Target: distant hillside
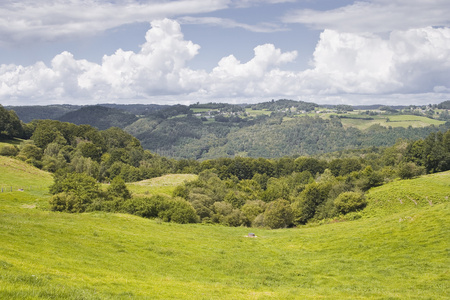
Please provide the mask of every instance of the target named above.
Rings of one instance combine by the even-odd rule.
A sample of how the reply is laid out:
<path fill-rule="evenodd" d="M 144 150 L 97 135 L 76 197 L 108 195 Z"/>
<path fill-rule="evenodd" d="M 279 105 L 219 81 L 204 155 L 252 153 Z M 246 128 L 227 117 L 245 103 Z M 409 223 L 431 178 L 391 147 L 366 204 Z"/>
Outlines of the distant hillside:
<path fill-rule="evenodd" d="M 77 124 L 88 124 L 103 130 L 113 126 L 122 128 L 140 140 L 144 148 L 165 156 L 176 158 L 207 159 L 221 157 L 244 156 L 274 158 L 285 156 L 310 155 L 355 148 L 363 148 L 371 146 L 392 146 L 399 138 L 408 139 L 418 139 L 426 137 L 431 132 L 444 131 L 450 128 L 450 117 L 447 108 L 448 101 L 439 104 L 418 107 L 412 106 L 388 106 L 376 105 L 368 106 L 328 105 L 322 106 L 308 102 L 283 99 L 248 105 L 236 105 L 224 103 L 197 103 L 189 106 L 181 105 L 132 104 L 128 105 L 110 104 L 103 104 L 95 106 L 78 106 L 64 105 L 21 107 L 8 107 L 15 110 L 22 121 L 26 122 L 35 119 L 54 119 Z"/>
<path fill-rule="evenodd" d="M 363 148 L 373 146 L 391 146 L 400 138 L 413 140 L 426 137 L 429 133 L 450 128 L 450 122 L 440 126 L 429 126 L 416 128 L 410 127 L 406 128 L 402 127 L 386 128 L 376 124 L 363 131 L 353 127 L 344 127 L 340 119 L 336 118 L 329 119 L 305 116 L 292 118 L 274 115 L 270 116 L 262 116 L 252 119 L 245 119 L 237 117 L 232 117 L 220 119 L 216 118 L 203 121 L 193 116 L 183 116 L 165 119 L 155 118 L 149 118 L 141 119 L 124 129 L 139 139 L 145 148 L 162 155 L 179 158 L 208 159 L 222 157 L 244 156 L 272 158 L 297 155 L 310 155 L 355 148 Z"/>
<path fill-rule="evenodd" d="M 314 103 L 301 101 L 297 101 L 284 99 L 282 99 L 275 101 L 276 100 L 269 101 L 271 102 L 266 102 L 250 105 L 249 106 L 251 109 L 256 110 L 261 110 L 263 109 L 271 111 L 276 111 L 294 108 L 298 110 L 311 111 L 315 109 L 317 107 L 319 107 L 319 105 Z"/>
<path fill-rule="evenodd" d="M 128 112 L 135 115 L 147 115 L 166 108 L 170 107 L 170 105 L 147 104 L 146 104 L 99 104 L 99 106 L 113 108 L 124 111 Z"/>
<path fill-rule="evenodd" d="M 75 105 L 50 105 L 46 106 L 10 106 L 4 107 L 10 110 L 14 110 L 19 118 L 21 120 L 25 123 L 28 123 L 36 119 L 48 119 L 57 120 L 62 116 L 69 112 L 75 111 L 81 108 L 83 106 Z"/>
<path fill-rule="evenodd" d="M 105 130 L 111 127 L 116 127 L 123 128 L 130 124 L 134 123 L 138 119 L 135 115 L 128 112 L 122 111 L 114 108 L 110 108 L 101 106 L 86 106 L 88 107 L 83 107 L 76 111 L 72 111 L 58 118 L 58 120 L 65 122 L 73 123 L 77 125 L 86 124 L 93 126 L 101 130 Z"/>

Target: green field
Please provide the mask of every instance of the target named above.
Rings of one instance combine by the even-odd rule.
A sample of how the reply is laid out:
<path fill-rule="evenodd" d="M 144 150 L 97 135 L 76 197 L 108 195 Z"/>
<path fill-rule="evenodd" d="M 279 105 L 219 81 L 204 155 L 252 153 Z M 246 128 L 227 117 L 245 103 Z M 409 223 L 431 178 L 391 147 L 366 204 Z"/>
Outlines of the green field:
<path fill-rule="evenodd" d="M 190 181 L 196 179 L 197 177 L 196 175 L 188 174 L 170 174 L 159 177 L 141 181 L 140 182 L 130 183 L 127 184 L 128 189 L 132 192 L 133 195 L 146 196 L 150 196 L 158 194 L 163 194 L 171 196 L 174 189 L 178 185 L 180 185 L 186 181 Z"/>
<path fill-rule="evenodd" d="M 364 215 L 369 216 L 373 215 L 376 216 L 387 215 L 400 212 L 405 210 L 416 211 L 442 203 L 449 203 L 450 191 L 450 171 L 447 171 L 409 180 L 398 180 L 382 186 L 371 189 L 367 196 L 369 203 L 368 208 L 364 211 Z"/>
<path fill-rule="evenodd" d="M 0 194 L 0 299 L 421 299 L 448 299 L 450 295 L 450 243 L 450 204 L 445 196 L 450 180 L 450 172 L 426 176 L 418 179 L 394 182 L 370 191 L 368 214 L 355 221 L 279 230 L 250 229 L 242 227 L 234 228 L 196 224 L 182 225 L 146 219 L 124 214 L 94 213 L 73 214 L 50 212 L 45 209 L 48 198 L 45 186 L 51 185 L 51 176 L 19 162 L 16 164 L 1 156 L 3 181 L 18 185 L 28 184 L 27 174 L 36 174 L 35 181 L 41 181 L 39 196 L 27 190 Z M 390 194 L 399 189 L 413 191 L 418 196 L 432 198 L 433 204 L 406 206 L 374 205 L 395 200 Z M 179 182 L 187 178 L 153 179 L 152 186 L 168 186 L 170 182 Z M 138 184 L 128 185 L 136 193 L 140 192 Z M 255 232 L 256 238 L 245 237 L 250 232 Z"/>
<path fill-rule="evenodd" d="M 246 108 L 245 110 L 248 115 L 254 117 L 262 115 L 269 115 L 273 112 L 272 111 L 264 110 L 254 110 L 250 108 Z"/>
<path fill-rule="evenodd" d="M 393 115 L 385 114 L 373 116 L 354 114 L 349 114 L 348 117 L 350 118 L 342 118 L 341 121 L 344 127 L 355 127 L 362 130 L 366 129 L 375 124 L 378 124 L 385 127 L 403 127 L 405 128 L 411 126 L 415 128 L 420 127 L 424 127 L 428 126 L 433 125 L 437 126 L 445 123 L 445 121 L 442 121 L 425 117 L 426 116 L 406 115 Z M 362 118 L 373 118 L 373 120 L 365 120 Z"/>

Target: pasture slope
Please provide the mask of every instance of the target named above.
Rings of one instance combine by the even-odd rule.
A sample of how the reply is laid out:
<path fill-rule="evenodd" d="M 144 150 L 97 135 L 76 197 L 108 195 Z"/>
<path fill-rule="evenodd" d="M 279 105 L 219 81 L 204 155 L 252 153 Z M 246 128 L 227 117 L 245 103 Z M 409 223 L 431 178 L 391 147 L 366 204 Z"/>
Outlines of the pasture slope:
<path fill-rule="evenodd" d="M 359 220 L 333 223 L 320 226 L 306 226 L 293 229 L 269 230 L 200 225 L 181 225 L 145 219 L 130 215 L 101 213 L 68 214 L 48 211 L 47 187 L 51 182 L 51 176 L 22 163 L 0 156 L 1 178 L 8 185 L 28 185 L 28 174 L 41 183 L 34 189 L 0 193 L 0 299 L 446 299 L 450 298 L 449 244 L 450 236 L 450 206 L 448 201 L 450 172 L 410 180 L 394 182 L 371 191 L 369 195 L 369 205 Z M 424 180 L 428 188 L 425 196 L 418 187 Z M 388 195 L 401 190 L 414 192 L 415 194 Z M 255 232 L 256 238 L 245 237 L 250 232 Z M 414 202 L 407 197 L 422 197 Z"/>

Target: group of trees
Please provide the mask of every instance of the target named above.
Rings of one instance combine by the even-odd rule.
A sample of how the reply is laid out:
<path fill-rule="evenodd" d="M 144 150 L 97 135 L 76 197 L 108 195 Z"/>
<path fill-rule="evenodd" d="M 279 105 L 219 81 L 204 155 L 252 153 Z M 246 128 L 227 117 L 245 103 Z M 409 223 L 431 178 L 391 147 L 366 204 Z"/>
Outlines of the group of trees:
<path fill-rule="evenodd" d="M 50 191 L 53 195 L 50 201 L 52 211 L 59 211 L 73 213 L 77 213 L 93 211 L 119 212 L 132 214 L 148 218 L 154 218 L 158 217 L 167 222 L 186 223 L 193 223 L 198 222 L 198 218 L 192 206 L 185 200 L 178 198 L 171 198 L 157 195 L 149 198 L 133 198 L 122 178 L 118 176 L 113 179 L 106 190 L 102 190 L 94 178 L 83 173 L 72 173 L 56 172 L 54 184 L 50 187 Z"/>
<path fill-rule="evenodd" d="M 321 157 L 286 157 L 278 159 L 250 158 L 241 157 L 213 159 L 200 162 L 195 160 L 168 160 L 166 172 L 193 173 L 199 174 L 198 179 L 183 184 L 175 188 L 172 197 L 155 196 L 148 198 L 131 197 L 120 175 L 116 175 L 106 191 L 101 191 L 93 177 L 75 172 L 68 173 L 59 169 L 55 174 L 55 183 L 50 190 L 54 195 L 51 201 L 52 209 L 71 212 L 98 210 L 129 213 L 150 218 L 158 217 L 165 221 L 184 223 L 197 222 L 222 224 L 228 226 L 251 226 L 275 228 L 289 227 L 356 212 L 364 208 L 366 204 L 364 193 L 372 187 L 378 186 L 397 177 L 410 178 L 421 174 L 442 171 L 450 169 L 450 131 L 443 133 L 431 134 L 426 139 L 414 141 L 399 140 L 396 145 L 388 148 L 370 148 L 363 150 L 342 151 Z"/>
<path fill-rule="evenodd" d="M 0 118 L 1 132 L 4 137 L 31 137 L 19 146 L 6 146 L 2 148 L 0 154 L 14 156 L 38 167 L 54 173 L 55 182 L 51 189 L 51 206 L 54 211 L 79 212 L 98 210 L 130 213 L 145 217 L 158 217 L 163 220 L 184 223 L 195 222 L 216 223 L 231 226 L 264 226 L 272 228 L 290 227 L 361 210 L 366 205 L 364 191 L 398 177 L 406 179 L 422 174 L 450 170 L 450 129 L 445 132 L 434 130 L 424 139 L 399 139 L 395 145 L 390 147 L 371 147 L 360 150 L 342 150 L 317 156 L 286 156 L 279 158 L 224 157 L 200 161 L 192 159 L 169 159 L 144 150 L 139 140 L 119 128 L 113 127 L 102 131 L 88 125 L 79 125 L 51 120 L 36 120 L 26 124 L 21 123 L 15 114 L 0 107 Z M 176 188 L 172 197 L 155 196 L 144 198 L 132 197 L 124 183 L 160 176 L 168 173 L 190 173 L 199 174 L 198 179 L 184 184 Z M 305 132 L 287 126 L 289 139 L 298 140 L 308 140 L 317 147 L 323 139 L 340 134 L 338 120 L 321 121 L 317 118 L 304 118 Z M 317 132 L 314 122 L 324 125 L 327 130 Z M 100 189 L 99 182 L 112 182 L 106 190 Z M 384 129 L 374 127 L 368 131 L 375 135 Z M 165 134 L 169 137 L 172 130 L 179 130 L 175 123 Z M 184 107 L 174 107 L 175 114 Z M 181 118 L 173 118 L 170 122 L 178 122 Z M 278 136 L 279 144 L 286 144 Z"/>
<path fill-rule="evenodd" d="M 0 106 L 0 138 L 25 138 L 29 135 L 29 131 L 25 124 L 22 123 L 14 111 L 5 109 L 1 104 Z"/>
<path fill-rule="evenodd" d="M 161 157 L 143 149 L 139 141 L 135 138 L 121 129 L 114 127 L 101 131 L 89 125 L 79 125 L 52 120 L 37 120 L 27 124 L 32 133 L 29 141 L 24 141 L 20 147 L 14 146 L 2 147 L 2 154 L 16 157 L 44 170 L 51 172 L 78 173 L 84 173 L 101 182 L 107 182 L 120 175 L 127 182 L 140 180 L 154 177 L 171 172 L 175 161 Z"/>

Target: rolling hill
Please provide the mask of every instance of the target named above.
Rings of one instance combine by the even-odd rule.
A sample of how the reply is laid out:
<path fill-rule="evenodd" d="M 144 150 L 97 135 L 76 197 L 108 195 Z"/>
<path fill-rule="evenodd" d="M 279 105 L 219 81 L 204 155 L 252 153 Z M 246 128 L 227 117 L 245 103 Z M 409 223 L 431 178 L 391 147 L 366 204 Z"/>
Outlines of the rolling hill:
<path fill-rule="evenodd" d="M 195 224 L 181 225 L 146 219 L 124 214 L 96 213 L 71 214 L 48 211 L 46 189 L 51 183 L 51 176 L 22 162 L 0 157 L 2 172 L 1 182 L 7 185 L 26 186 L 31 182 L 38 183 L 32 190 L 5 192 L 0 194 L 0 299 L 11 299 L 258 299 L 446 299 L 450 298 L 449 247 L 450 225 L 450 204 L 445 196 L 449 192 L 450 172 L 440 173 L 411 180 L 393 182 L 370 191 L 368 213 L 355 221 L 277 230 L 255 229 L 256 238 L 248 238 L 249 229 Z M 398 192 L 405 201 L 408 196 L 419 203 L 397 204 Z M 426 197 L 434 202 L 429 206 Z"/>
<path fill-rule="evenodd" d="M 352 107 L 348 105 L 324 106 L 306 102 L 281 99 L 279 100 L 244 106 L 219 103 L 168 106 L 149 104 L 120 105 L 108 104 L 81 107 L 69 106 L 29 107 L 8 107 L 16 110 L 19 117 L 26 122 L 32 119 L 49 118 L 77 124 L 88 124 L 103 130 L 113 126 L 122 128 L 139 139 L 144 148 L 167 157 L 205 160 L 221 157 L 253 157 L 276 158 L 286 156 L 313 155 L 349 149 L 386 146 L 392 146 L 399 138 L 414 140 L 424 138 L 432 132 L 444 131 L 450 128 L 449 115 L 444 102 L 441 106 L 417 107 L 400 106 L 396 107 L 381 106 L 365 107 Z"/>
<path fill-rule="evenodd" d="M 88 124 L 101 130 L 105 130 L 111 127 L 116 127 L 123 128 L 133 123 L 138 119 L 135 115 L 128 112 L 113 108 L 105 107 L 97 105 L 98 106 L 91 106 L 83 107 L 77 110 L 69 112 L 62 116 L 58 118 L 59 121 L 73 123 L 77 125 Z"/>

